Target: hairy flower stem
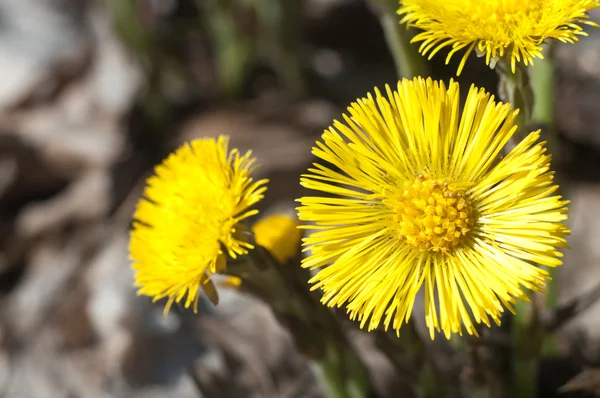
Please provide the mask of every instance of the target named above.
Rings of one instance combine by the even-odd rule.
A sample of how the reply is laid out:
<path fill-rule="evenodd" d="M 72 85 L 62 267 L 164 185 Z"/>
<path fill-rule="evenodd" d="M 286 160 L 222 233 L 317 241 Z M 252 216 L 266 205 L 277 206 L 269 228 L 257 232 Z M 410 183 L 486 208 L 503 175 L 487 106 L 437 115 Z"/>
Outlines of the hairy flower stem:
<path fill-rule="evenodd" d="M 511 70 L 510 63 L 508 59 L 503 59 L 497 62 L 496 69 L 499 73 L 499 84 L 498 93 L 501 100 L 512 105 L 513 109 L 519 109 L 519 113 L 515 122 L 519 127 L 518 131 L 513 136 L 506 147 L 509 151 L 516 146 L 526 135 L 532 119 L 534 99 L 533 93 L 528 72 L 525 66 L 517 63 L 514 74 Z"/>
<path fill-rule="evenodd" d="M 367 371 L 359 356 L 346 337 L 338 320 L 332 311 L 320 303 L 320 293 L 308 290 L 309 271 L 296 264 L 280 264 L 263 247 L 257 246 L 255 250 L 250 251 L 247 262 L 228 267 L 227 273 L 242 278 L 242 288 L 266 302 L 280 321 L 287 327 L 299 350 L 313 361 L 316 376 L 320 379 L 322 387 L 328 398 L 368 398 L 372 391 Z"/>
<path fill-rule="evenodd" d="M 517 342 L 512 357 L 512 396 L 516 398 L 534 398 L 536 394 L 536 384 L 541 346 L 538 339 L 543 335 L 543 328 L 540 322 L 536 322 L 539 318 L 538 309 L 535 305 L 519 300 L 516 306 L 516 313 L 512 327 L 513 339 Z M 534 96 L 527 68 L 519 63 L 513 73 L 508 59 L 501 59 L 496 66 L 499 76 L 499 87 L 498 91 L 500 99 L 511 104 L 514 109 L 520 109 L 515 124 L 519 126 L 517 132 L 513 135 L 505 148 L 505 155 L 517 145 L 527 134 L 531 125 L 534 106 Z"/>
<path fill-rule="evenodd" d="M 531 84 L 535 99 L 532 118 L 534 123 L 539 125 L 545 130 L 548 150 L 553 156 L 554 160 L 558 154 L 558 138 L 555 124 L 554 113 L 555 90 L 554 92 L 555 80 L 554 66 L 552 54 L 555 45 L 549 44 L 544 48 L 544 59 L 536 61 L 535 65 L 531 67 Z M 545 297 L 545 309 L 552 312 L 556 309 L 557 303 L 557 268 L 549 268 L 550 279 L 547 284 L 547 293 Z M 555 338 L 550 333 L 544 336 L 542 348 L 542 356 L 548 356 L 555 355 L 557 350 Z M 567 181 L 558 181 L 561 188 L 561 193 L 564 193 L 564 187 Z"/>
<path fill-rule="evenodd" d="M 536 61 L 534 66 L 530 67 L 530 82 L 535 101 L 533 105 L 533 112 L 532 116 L 533 122 L 538 123 L 547 128 L 552 135 L 554 135 L 554 106 L 555 96 L 554 90 L 555 80 L 554 65 L 552 57 L 552 50 L 555 46 L 547 45 L 544 52 L 544 59 Z M 556 148 L 550 145 L 549 149 L 552 151 Z"/>
<path fill-rule="evenodd" d="M 418 76 L 427 77 L 429 73 L 425 58 L 420 55 L 417 50 L 417 46 L 410 44 L 411 39 L 407 27 L 400 25 L 396 14 L 398 7 L 398 0 L 368 0 L 371 8 L 378 18 L 384 33 L 385 38 L 390 52 L 394 60 L 398 78 L 412 78 Z"/>

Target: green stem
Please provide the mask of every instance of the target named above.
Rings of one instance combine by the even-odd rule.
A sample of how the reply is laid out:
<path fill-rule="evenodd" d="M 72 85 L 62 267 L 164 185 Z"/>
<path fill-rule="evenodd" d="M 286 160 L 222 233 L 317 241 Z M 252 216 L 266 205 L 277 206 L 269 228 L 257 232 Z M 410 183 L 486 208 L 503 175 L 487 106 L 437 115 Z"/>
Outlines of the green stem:
<path fill-rule="evenodd" d="M 532 117 L 535 122 L 541 123 L 549 127 L 553 127 L 554 123 L 554 88 L 555 80 L 554 67 L 551 54 L 551 47 L 547 47 L 545 53 L 545 58 L 540 60 L 536 60 L 534 65 L 530 69 L 530 81 L 535 100 L 533 107 L 533 113 Z"/>
<path fill-rule="evenodd" d="M 505 398 L 510 397 L 505 376 L 499 370 L 498 364 L 502 362 L 505 355 L 506 346 L 501 346 L 494 344 L 491 339 L 487 344 L 478 344 L 482 340 L 469 339 L 466 345 L 466 349 L 470 365 L 475 372 L 474 382 L 470 383 L 470 390 L 467 394 L 468 397 L 475 398 Z M 487 338 L 492 339 L 499 333 L 499 329 L 492 328 Z M 499 339 L 498 344 L 503 340 Z"/>
<path fill-rule="evenodd" d="M 167 69 L 172 69 L 171 65 L 166 64 L 164 55 L 159 50 L 164 43 L 153 33 L 151 28 L 141 22 L 136 0 L 108 0 L 105 4 L 114 22 L 116 30 L 123 42 L 136 57 L 142 66 L 146 75 L 147 90 L 143 102 L 143 107 L 153 127 L 148 133 L 154 137 L 148 141 L 162 143 L 164 139 L 162 132 L 166 130 L 171 122 L 171 111 L 170 106 L 161 89 L 161 84 Z"/>
<path fill-rule="evenodd" d="M 558 354 L 558 350 L 556 338 L 553 334 L 544 334 L 543 339 L 541 350 L 541 356 L 545 358 L 553 357 Z M 557 290 L 556 283 L 556 275 L 557 273 L 555 268 L 551 268 L 549 272 L 552 279 L 547 282 L 547 291 L 550 296 L 551 291 L 555 292 Z M 553 310 L 556 306 L 556 299 L 551 300 L 546 300 L 554 303 L 550 305 L 547 304 L 546 307 Z M 554 296 L 557 296 L 553 292 Z"/>
<path fill-rule="evenodd" d="M 557 279 L 558 273 L 556 268 L 553 267 L 548 269 L 550 279 L 547 281 L 546 286 L 545 309 L 554 312 L 557 306 L 557 290 L 558 292 Z M 557 341 L 554 335 L 549 333 L 544 334 L 541 349 L 541 356 L 547 358 L 556 356 L 558 353 Z"/>
<path fill-rule="evenodd" d="M 553 52 L 554 46 L 550 44 L 545 47 L 544 52 L 544 59 L 540 60 L 536 60 L 535 64 L 530 69 L 531 85 L 535 100 L 533 107 L 533 121 L 541 126 L 544 130 L 548 151 L 555 156 L 558 154 L 558 140 L 554 117 L 555 93 L 555 73 L 553 61 Z M 548 268 L 550 278 L 546 284 L 547 292 L 545 298 L 545 307 L 547 310 L 554 311 L 557 305 L 557 268 Z M 548 334 L 544 336 L 542 347 L 542 355 L 546 357 L 556 355 L 557 351 L 556 341 L 553 335 Z"/>
<path fill-rule="evenodd" d="M 287 326 L 299 350 L 313 361 L 316 374 L 320 380 L 328 398 L 366 398 L 370 396 L 371 386 L 367 371 L 360 357 L 347 338 L 335 314 L 320 303 L 320 293 L 308 290 L 309 270 L 302 268 L 299 263 L 279 264 L 264 248 L 257 246 L 255 250 L 249 252 L 250 261 L 235 268 L 228 265 L 228 274 L 242 278 L 242 285 L 250 288 L 249 293 L 256 295 L 267 303 L 280 321 Z"/>
<path fill-rule="evenodd" d="M 322 358 L 314 360 L 315 372 L 321 383 L 327 398 L 364 398 L 369 396 L 369 391 L 365 382 L 355 377 L 348 377 L 357 371 L 362 371 L 362 364 L 358 364 L 348 350 L 340 345 L 336 342 L 330 340 L 326 343 L 325 350 L 325 354 Z M 355 370 L 351 368 L 358 366 Z"/>
<path fill-rule="evenodd" d="M 514 366 L 514 378 L 515 376 L 514 387 L 512 397 L 517 398 L 531 398 L 537 396 L 536 384 L 538 368 L 539 364 L 537 358 L 529 358 L 515 361 Z"/>
<path fill-rule="evenodd" d="M 511 397 L 518 398 L 535 398 L 537 393 L 537 379 L 539 364 L 539 359 L 541 348 L 541 343 L 543 336 L 543 326 L 539 320 L 536 306 L 532 303 L 525 302 L 520 300 L 516 306 L 516 313 L 512 329 L 513 339 L 515 346 L 512 357 L 512 393 Z"/>
<path fill-rule="evenodd" d="M 552 55 L 554 46 L 548 45 L 544 52 L 545 58 L 540 60 L 536 60 L 535 65 L 530 68 L 531 84 L 535 100 L 533 108 L 533 121 L 539 124 L 544 128 L 546 133 L 547 147 L 549 152 L 556 155 L 558 148 L 558 140 L 554 117 L 555 93 L 555 73 Z M 552 308 L 556 305 L 553 302 Z"/>
<path fill-rule="evenodd" d="M 438 354 L 428 348 L 416 329 L 415 322 L 412 320 L 403 326 L 399 336 L 391 330 L 386 331 L 382 330 L 374 331 L 378 349 L 385 355 L 395 368 L 397 376 L 405 379 L 407 385 L 412 386 L 412 395 L 421 398 L 458 398 L 463 396 L 461 388 L 456 382 L 458 378 L 458 372 L 454 372 L 454 369 L 441 369 L 436 360 Z"/>
<path fill-rule="evenodd" d="M 515 348 L 512 354 L 512 398 L 535 398 L 539 356 L 541 349 L 541 340 L 543 336 L 543 326 L 539 320 L 539 315 L 537 305 L 519 300 L 516 306 L 516 314 L 513 320 L 512 331 Z M 524 65 L 517 63 L 514 73 L 511 69 L 509 59 L 501 59 L 496 66 L 499 76 L 499 96 L 503 101 L 511 104 L 514 109 L 519 109 L 519 113 L 515 122 L 518 129 L 509 142 L 505 150 L 510 151 L 525 137 L 532 123 L 534 104 L 534 95 L 528 71 Z"/>
<path fill-rule="evenodd" d="M 419 54 L 416 47 L 410 43 L 411 38 L 407 28 L 400 25 L 396 14 L 399 4 L 397 0 L 370 0 L 370 5 L 374 12 L 378 17 L 384 33 L 387 44 L 395 63 L 398 78 L 412 78 L 418 76 L 429 76 L 429 71 L 425 59 Z"/>
<path fill-rule="evenodd" d="M 528 72 L 525 66 L 517 64 L 515 71 L 512 72 L 509 61 L 505 59 L 499 60 L 496 66 L 499 76 L 499 85 L 498 92 L 501 100 L 512 105 L 513 109 L 519 109 L 519 113 L 515 121 L 518 129 L 509 142 L 508 149 L 512 149 L 515 146 L 524 138 L 532 120 L 534 98 L 529 76 Z"/>
<path fill-rule="evenodd" d="M 542 60 L 536 60 L 535 64 L 531 69 L 531 84 L 535 99 L 533 110 L 533 118 L 534 122 L 541 124 L 546 131 L 547 146 L 550 153 L 556 156 L 558 149 L 558 139 L 555 124 L 554 116 L 555 92 L 554 88 L 555 84 L 555 74 L 552 56 L 553 45 L 545 48 L 545 58 Z M 547 293 L 545 297 L 545 306 L 547 310 L 553 311 L 557 305 L 557 268 L 551 268 L 548 270 L 551 279 L 547 283 Z M 542 355 L 547 357 L 555 355 L 557 351 L 556 342 L 554 336 L 550 335 L 545 335 L 542 347 Z"/>
<path fill-rule="evenodd" d="M 258 50 L 264 52 L 264 56 L 271 62 L 288 91 L 296 95 L 301 95 L 304 91 L 304 81 L 301 58 L 301 41 L 300 37 L 304 0 L 283 1 L 277 0 L 251 0 L 257 13 L 260 28 Z"/>
<path fill-rule="evenodd" d="M 252 50 L 252 43 L 244 33 L 232 10 L 236 6 L 232 0 L 213 0 L 205 1 L 197 0 L 198 5 L 204 8 L 204 22 L 214 46 L 214 56 L 220 88 L 226 96 L 233 97 L 238 94 L 241 89 L 244 79 L 253 59 Z"/>
<path fill-rule="evenodd" d="M 453 391 L 448 390 L 444 390 L 434 366 L 431 361 L 428 360 L 424 365 L 424 366 L 419 379 L 419 392 L 423 398 L 455 397 L 456 396 Z"/>

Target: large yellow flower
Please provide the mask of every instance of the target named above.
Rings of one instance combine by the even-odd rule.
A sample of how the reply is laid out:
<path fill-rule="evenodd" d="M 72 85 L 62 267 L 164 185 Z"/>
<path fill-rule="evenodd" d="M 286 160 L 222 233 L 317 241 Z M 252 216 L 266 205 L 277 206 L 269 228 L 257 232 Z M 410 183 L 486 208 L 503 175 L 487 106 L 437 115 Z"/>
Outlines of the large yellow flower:
<path fill-rule="evenodd" d="M 589 21 L 587 12 L 591 9 L 600 7 L 600 1 L 596 0 L 401 0 L 401 6 L 398 13 L 404 16 L 401 22 L 424 30 L 413 38 L 413 42 L 421 42 L 419 52 L 432 58 L 441 49 L 450 45 L 451 49 L 446 59 L 447 64 L 452 55 L 460 50 L 467 49 L 457 70 L 460 73 L 469 54 L 475 49 L 486 57 L 486 64 L 490 64 L 492 58 L 506 56 L 510 59 L 513 73 L 517 62 L 523 61 L 525 65 L 533 64 L 533 58 L 543 58 L 541 45 L 547 38 L 572 43 L 578 40 L 578 36 L 586 36 L 580 25 L 584 24 L 597 25 Z"/>
<path fill-rule="evenodd" d="M 463 112 L 459 110 L 459 85 L 452 81 L 447 89 L 443 83 L 419 78 L 400 82 L 395 93 L 387 86 L 387 99 L 378 92 L 351 104 L 343 122 L 336 121 L 312 150 L 325 164 L 316 163 L 300 181 L 304 187 L 321 192 L 324 196 L 308 196 L 300 199 L 299 220 L 316 223 L 304 227 L 318 230 L 304 239 L 305 249 L 312 252 L 303 262 L 304 267 L 319 270 L 310 282 L 324 291 L 323 302 L 330 306 L 346 305 L 350 316 L 371 330 L 381 325 L 399 330 L 410 317 L 417 292 L 424 284 L 426 320 L 433 339 L 434 330 L 443 330 L 447 337 L 465 328 L 469 334 L 477 334 L 474 322 L 490 325 L 490 318 L 499 324 L 504 306 L 512 311 L 515 298 L 526 299 L 525 289 L 542 291 L 549 274 L 536 264 L 553 267 L 562 264 L 557 248 L 566 246 L 565 236 L 569 233 L 564 224 L 567 201 L 552 195 L 557 189 L 543 142 L 538 144 L 539 132 L 532 133 L 503 158 L 499 159 L 500 152 L 517 128 L 513 123 L 517 111 L 511 111 L 509 104 L 498 103 L 483 90 L 471 86 Z"/>
<path fill-rule="evenodd" d="M 198 298 L 197 290 L 204 285 L 207 293 L 214 293 L 215 289 L 210 279 L 212 274 L 224 271 L 227 254 L 232 257 L 245 254 L 253 247 L 248 241 L 243 220 L 258 212 L 249 208 L 263 198 L 266 180 L 255 181 L 250 177 L 254 160 L 249 152 L 242 156 L 236 149 L 228 153 L 228 139 L 224 136 L 217 139 L 201 139 L 182 146 L 156 167 L 154 175 L 148 179 L 143 198 L 139 202 L 134 217 L 133 229 L 131 233 L 130 252 L 139 293 L 150 296 L 157 300 L 165 297 L 169 298 L 165 309 L 167 313 L 173 302 L 180 302 L 187 293 L 186 308 L 193 302 L 195 310 Z"/>

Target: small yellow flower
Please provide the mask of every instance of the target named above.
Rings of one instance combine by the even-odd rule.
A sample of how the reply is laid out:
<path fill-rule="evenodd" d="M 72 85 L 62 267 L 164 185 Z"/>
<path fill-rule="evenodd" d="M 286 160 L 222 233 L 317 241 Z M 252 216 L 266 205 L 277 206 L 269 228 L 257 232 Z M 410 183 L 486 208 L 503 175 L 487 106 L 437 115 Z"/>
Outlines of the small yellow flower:
<path fill-rule="evenodd" d="M 298 228 L 299 222 L 294 214 L 294 217 L 284 214 L 276 213 L 265 217 L 254 224 L 252 228 L 255 238 L 256 243 L 269 251 L 274 258 L 282 264 L 284 264 L 289 260 L 298 254 L 298 250 L 300 245 L 301 232 Z"/>
<path fill-rule="evenodd" d="M 443 83 L 417 78 L 400 82 L 395 92 L 386 86 L 387 98 L 378 91 L 352 104 L 343 122 L 335 121 L 313 150 L 313 154 L 326 163 L 314 165 L 300 180 L 304 187 L 319 192 L 323 195 L 300 198 L 299 219 L 317 224 L 304 227 L 318 230 L 304 239 L 305 249 L 312 252 L 303 262 L 304 267 L 319 270 L 310 282 L 324 293 L 322 301 L 329 306 L 346 306 L 351 318 L 372 330 L 381 325 L 398 330 L 410 317 L 417 292 L 424 284 L 426 321 L 433 339 L 435 330 L 443 330 L 449 339 L 451 333 L 462 333 L 463 324 L 469 334 L 477 334 L 474 322 L 490 326 L 490 318 L 499 325 L 504 306 L 511 311 L 516 298 L 527 299 L 524 289 L 542 291 L 549 275 L 536 264 L 553 267 L 561 264 L 559 248 L 566 246 L 566 201 L 552 194 L 557 190 L 544 144 L 537 142 L 540 132 L 533 132 L 501 160 L 500 152 L 517 128 L 513 122 L 518 111 L 511 111 L 510 104 L 498 103 L 485 91 L 471 86 L 463 111 L 459 110 L 459 85 L 451 81 L 447 89 Z"/>
<path fill-rule="evenodd" d="M 212 274 L 224 272 L 227 254 L 232 257 L 245 254 L 254 247 L 247 241 L 245 228 L 242 221 L 258 212 L 249 208 L 263 198 L 267 180 L 254 181 L 251 177 L 255 160 L 248 151 L 243 157 L 236 148 L 228 153 L 228 137 L 196 140 L 179 148 L 155 168 L 155 175 L 149 178 L 143 197 L 139 202 L 135 213 L 130 243 L 130 252 L 139 293 L 153 297 L 155 301 L 168 296 L 165 314 L 174 302 L 180 302 L 187 292 L 186 309 L 193 303 L 196 311 L 198 287 L 204 287 L 205 292 L 214 298 L 216 291 L 210 279 Z"/>
<path fill-rule="evenodd" d="M 398 13 L 404 16 L 401 21 L 424 31 L 414 37 L 413 42 L 422 42 L 418 52 L 431 58 L 441 49 L 450 45 L 451 49 L 446 59 L 447 64 L 454 53 L 466 49 L 457 73 L 460 74 L 468 56 L 475 49 L 486 57 L 488 66 L 493 58 L 506 56 L 510 59 L 512 71 L 515 72 L 516 62 L 522 62 L 526 65 L 532 65 L 534 58 L 543 58 L 541 44 L 547 39 L 554 39 L 564 42 L 572 43 L 578 40 L 578 36 L 586 36 L 581 24 L 598 25 L 589 21 L 587 11 L 600 6 L 600 1 L 596 0 L 407 0 L 401 0 L 401 6 Z"/>

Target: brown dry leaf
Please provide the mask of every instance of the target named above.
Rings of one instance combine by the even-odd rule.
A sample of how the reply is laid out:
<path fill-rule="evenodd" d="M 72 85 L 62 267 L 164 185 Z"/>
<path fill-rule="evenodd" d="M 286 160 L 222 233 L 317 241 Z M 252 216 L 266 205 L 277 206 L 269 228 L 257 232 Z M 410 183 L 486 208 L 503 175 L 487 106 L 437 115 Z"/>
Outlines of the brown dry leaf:
<path fill-rule="evenodd" d="M 569 380 L 568 382 L 559 389 L 559 392 L 566 393 L 576 391 L 583 391 L 592 392 L 596 397 L 600 397 L 600 368 L 589 368 L 585 369 L 577 375 Z"/>

